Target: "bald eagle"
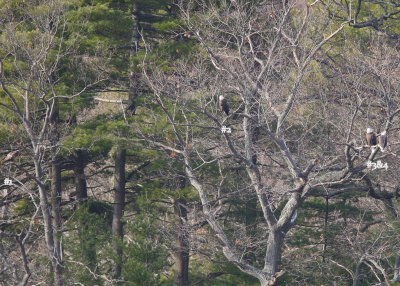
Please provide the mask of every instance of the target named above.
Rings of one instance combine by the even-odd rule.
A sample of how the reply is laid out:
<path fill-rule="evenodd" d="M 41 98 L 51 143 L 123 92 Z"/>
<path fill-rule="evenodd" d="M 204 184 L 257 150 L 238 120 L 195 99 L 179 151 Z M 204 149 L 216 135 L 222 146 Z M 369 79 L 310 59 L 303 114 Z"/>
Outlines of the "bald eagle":
<path fill-rule="evenodd" d="M 367 127 L 367 132 L 365 136 L 366 136 L 367 145 L 370 147 L 372 147 L 376 145 L 377 145 L 377 138 L 376 133 L 372 130 L 374 129 L 368 128 Z"/>
<path fill-rule="evenodd" d="M 19 150 L 15 150 L 17 151 L 13 151 L 7 154 L 7 155 L 2 161 L 2 163 L 9 162 L 9 161 L 13 161 L 15 157 L 19 154 Z"/>
<path fill-rule="evenodd" d="M 219 103 L 222 111 L 223 111 L 227 114 L 225 115 L 229 115 L 229 109 L 230 111 L 226 98 L 225 100 L 224 96 L 220 95 L 219 98 Z"/>
<path fill-rule="evenodd" d="M 381 132 L 378 136 L 378 140 L 379 146 L 381 151 L 384 152 L 387 145 L 387 136 L 386 131 Z"/>

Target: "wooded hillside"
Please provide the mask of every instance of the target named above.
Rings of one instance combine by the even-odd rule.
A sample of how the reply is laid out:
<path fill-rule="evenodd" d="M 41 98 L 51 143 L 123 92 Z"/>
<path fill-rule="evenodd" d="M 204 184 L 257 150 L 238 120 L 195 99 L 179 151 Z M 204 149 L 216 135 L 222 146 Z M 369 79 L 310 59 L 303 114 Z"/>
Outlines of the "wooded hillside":
<path fill-rule="evenodd" d="M 400 0 L 129 0 L 0 0 L 0 285 L 121 285 L 144 286 L 171 285 L 262 285 L 336 285 L 400 285 Z"/>

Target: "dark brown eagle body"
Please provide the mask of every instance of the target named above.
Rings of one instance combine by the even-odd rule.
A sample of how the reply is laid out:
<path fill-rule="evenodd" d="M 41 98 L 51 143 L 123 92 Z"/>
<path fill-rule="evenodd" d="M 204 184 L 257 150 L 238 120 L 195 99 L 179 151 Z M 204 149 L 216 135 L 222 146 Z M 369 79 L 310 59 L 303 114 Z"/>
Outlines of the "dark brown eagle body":
<path fill-rule="evenodd" d="M 365 134 L 366 138 L 367 144 L 369 147 L 377 145 L 377 137 L 375 132 L 370 128 L 368 128 L 367 131 L 366 136 Z"/>
<path fill-rule="evenodd" d="M 221 95 L 220 97 L 219 95 L 219 103 L 222 111 L 223 111 L 227 114 L 225 115 L 229 115 L 229 111 L 230 109 L 226 99 Z"/>

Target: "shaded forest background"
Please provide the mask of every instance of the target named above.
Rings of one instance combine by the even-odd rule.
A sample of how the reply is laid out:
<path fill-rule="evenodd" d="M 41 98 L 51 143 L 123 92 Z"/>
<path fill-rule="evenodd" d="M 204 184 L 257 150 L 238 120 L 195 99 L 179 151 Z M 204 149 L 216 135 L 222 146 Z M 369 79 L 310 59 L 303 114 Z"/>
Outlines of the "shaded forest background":
<path fill-rule="evenodd" d="M 33 0 L 0 0 L 0 285 L 338 285 L 400 285 L 399 159 L 400 153 L 400 2 L 396 0 L 281 1 L 241 0 Z M 389 145 L 385 151 L 365 145 L 366 128 L 388 132 Z M 218 98 L 223 95 L 230 107 L 229 116 L 222 112 Z M 369 162 L 381 163 L 388 168 L 372 168 Z"/>

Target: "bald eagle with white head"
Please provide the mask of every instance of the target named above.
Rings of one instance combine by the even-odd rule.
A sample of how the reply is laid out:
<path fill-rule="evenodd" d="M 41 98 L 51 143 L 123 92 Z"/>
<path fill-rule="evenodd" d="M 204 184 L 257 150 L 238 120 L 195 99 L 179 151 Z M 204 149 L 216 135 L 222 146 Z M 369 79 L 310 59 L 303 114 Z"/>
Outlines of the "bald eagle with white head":
<path fill-rule="evenodd" d="M 387 136 L 386 131 L 382 131 L 378 136 L 378 143 L 381 151 L 384 152 L 386 147 L 387 147 Z"/>
<path fill-rule="evenodd" d="M 377 138 L 376 133 L 372 130 L 374 129 L 368 128 L 367 127 L 367 132 L 365 136 L 366 136 L 367 145 L 370 147 L 373 147 L 377 145 Z"/>
<path fill-rule="evenodd" d="M 221 110 L 225 112 L 227 116 L 228 114 L 229 116 L 229 111 L 230 109 L 226 99 L 225 100 L 224 96 L 220 95 L 219 98 L 219 103 Z"/>

